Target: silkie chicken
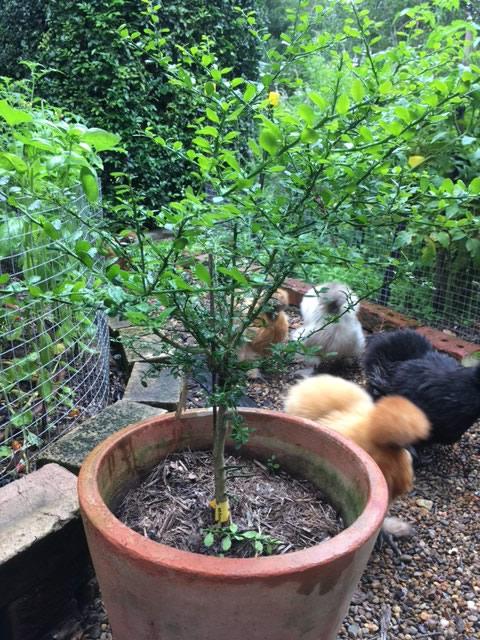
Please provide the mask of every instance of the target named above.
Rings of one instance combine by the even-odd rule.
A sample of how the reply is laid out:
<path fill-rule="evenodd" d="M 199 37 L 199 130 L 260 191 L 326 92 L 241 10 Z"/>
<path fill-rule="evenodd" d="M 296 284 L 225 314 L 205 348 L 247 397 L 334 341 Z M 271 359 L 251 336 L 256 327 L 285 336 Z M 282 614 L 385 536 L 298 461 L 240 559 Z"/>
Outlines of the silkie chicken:
<path fill-rule="evenodd" d="M 259 359 L 269 355 L 272 345 L 287 341 L 289 328 L 288 319 L 285 310 L 289 304 L 289 300 L 288 293 L 282 289 L 278 289 L 274 294 L 269 302 L 270 309 L 260 314 L 255 320 L 247 329 L 245 335 L 246 341 L 240 348 L 238 356 L 240 361 L 250 361 Z M 260 371 L 256 368 L 248 370 L 248 377 L 253 379 L 260 377 Z"/>
<path fill-rule="evenodd" d="M 468 368 L 461 365 L 450 356 L 437 352 L 426 338 L 413 330 L 406 329 L 382 333 L 373 336 L 369 341 L 363 362 L 370 393 L 376 398 L 393 394 L 403 396 L 423 410 L 431 422 L 432 428 L 428 443 L 451 444 L 459 440 L 465 432 L 480 416 L 480 365 Z"/>
<path fill-rule="evenodd" d="M 314 367 L 327 357 L 333 360 L 340 360 L 353 357 L 359 357 L 364 350 L 365 340 L 360 322 L 357 318 L 357 308 L 358 299 L 347 285 L 339 282 L 332 282 L 322 284 L 310 289 L 303 297 L 300 308 L 304 326 L 295 330 L 292 335 L 292 340 L 300 340 L 307 347 L 317 347 L 318 355 L 304 357 L 306 364 Z M 323 326 L 337 316 L 338 319 Z"/>
<path fill-rule="evenodd" d="M 386 397 L 375 403 L 365 390 L 353 382 L 327 374 L 322 374 L 303 380 L 290 388 L 285 403 L 285 410 L 288 414 L 310 419 L 349 438 L 366 451 L 375 461 L 383 473 L 388 486 L 390 503 L 413 488 L 414 473 L 411 454 L 406 448 L 413 442 L 427 438 L 430 431 L 430 424 L 424 413 L 408 400 L 397 396 Z M 396 536 L 409 535 L 412 530 L 410 525 L 396 518 L 386 518 L 382 529 L 384 533 Z"/>

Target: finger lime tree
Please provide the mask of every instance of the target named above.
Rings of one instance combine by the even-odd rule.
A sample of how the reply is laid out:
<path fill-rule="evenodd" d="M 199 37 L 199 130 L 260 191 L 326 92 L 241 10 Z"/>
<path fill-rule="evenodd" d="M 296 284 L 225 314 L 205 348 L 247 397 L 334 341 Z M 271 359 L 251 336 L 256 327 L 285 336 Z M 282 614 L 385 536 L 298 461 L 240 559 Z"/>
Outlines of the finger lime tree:
<path fill-rule="evenodd" d="M 102 295 L 108 308 L 163 341 L 176 368 L 191 372 L 205 366 L 211 374 L 210 402 L 213 408 L 215 491 L 212 502 L 217 523 L 229 522 L 230 514 L 225 477 L 224 446 L 229 431 L 239 443 L 249 436 L 236 413 L 248 366 L 238 360 L 238 350 L 248 337 L 248 327 L 266 310 L 275 291 L 299 265 L 347 263 L 352 269 L 362 269 L 362 262 L 341 255 L 321 241 L 336 225 L 372 225 L 380 212 L 385 223 L 395 224 L 400 204 L 410 206 L 402 197 L 399 176 L 412 171 L 413 142 L 420 132 L 444 118 L 476 89 L 476 80 L 452 74 L 447 83 L 436 78 L 445 63 L 462 54 L 456 31 L 438 28 L 429 47 L 416 48 L 406 34 L 395 47 L 373 54 L 376 24 L 354 4 L 345 4 L 347 17 L 338 34 L 320 31 L 328 7 L 318 6 L 311 12 L 301 8 L 291 16 L 291 27 L 272 48 L 251 14 L 243 15 L 245 27 L 264 43 L 265 61 L 259 82 L 250 82 L 231 69 L 219 66 L 206 36 L 199 45 L 186 49 L 179 43 L 171 56 L 164 47 L 169 37 L 161 22 L 161 7 L 146 0 L 145 7 L 151 23 L 143 33 L 130 33 L 124 25 L 118 30 L 130 46 L 141 49 L 165 69 L 171 83 L 199 104 L 197 117 L 191 124 L 195 132 L 190 147 L 149 130 L 145 132 L 158 146 L 158 153 L 174 152 L 181 161 L 187 163 L 198 187 L 186 189 L 182 197 L 157 211 L 144 211 L 125 183 L 120 186 L 113 214 L 137 234 L 137 242 L 119 249 L 105 228 L 96 228 L 102 243 L 112 244 L 119 256 L 109 258 L 104 284 L 94 293 L 85 289 L 75 292 L 85 301 Z M 327 70 L 320 90 L 292 90 L 292 71 L 319 63 Z M 144 223 L 169 231 L 169 239 L 155 243 L 144 229 Z"/>

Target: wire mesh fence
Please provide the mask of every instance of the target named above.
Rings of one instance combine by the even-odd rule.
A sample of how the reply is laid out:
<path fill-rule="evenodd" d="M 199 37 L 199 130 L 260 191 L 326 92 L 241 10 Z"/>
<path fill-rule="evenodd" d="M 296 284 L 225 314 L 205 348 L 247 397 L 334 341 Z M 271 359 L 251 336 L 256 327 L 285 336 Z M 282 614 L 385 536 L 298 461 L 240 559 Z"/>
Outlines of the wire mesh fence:
<path fill-rule="evenodd" d="M 328 271 L 328 278 L 342 280 L 354 287 L 357 293 L 374 302 L 380 303 L 430 326 L 449 331 L 466 340 L 480 343 L 480 268 L 475 265 L 464 244 L 454 243 L 444 248 L 437 248 L 433 255 L 425 256 L 425 244 L 414 242 L 398 249 L 398 229 L 364 230 L 340 229 L 327 240 L 338 254 L 345 256 L 345 266 L 340 266 Z M 352 259 L 357 259 L 360 266 L 355 268 L 350 267 Z M 319 282 L 326 279 L 319 269 Z"/>
<path fill-rule="evenodd" d="M 30 471 L 37 452 L 74 425 L 78 420 L 97 413 L 107 402 L 109 387 L 109 337 L 106 319 L 101 311 L 93 309 L 78 310 L 56 295 L 60 284 L 71 279 L 72 285 L 88 277 L 88 270 L 75 259 L 58 251 L 58 245 L 44 229 L 29 218 L 3 202 L 0 208 L 0 484 L 7 482 L 21 472 Z M 45 208 L 41 213 L 51 219 L 58 230 L 58 236 L 74 233 L 79 240 L 88 236 L 87 228 L 78 221 L 102 213 L 91 209 L 82 195 L 70 203 L 75 216 L 63 209 Z"/>

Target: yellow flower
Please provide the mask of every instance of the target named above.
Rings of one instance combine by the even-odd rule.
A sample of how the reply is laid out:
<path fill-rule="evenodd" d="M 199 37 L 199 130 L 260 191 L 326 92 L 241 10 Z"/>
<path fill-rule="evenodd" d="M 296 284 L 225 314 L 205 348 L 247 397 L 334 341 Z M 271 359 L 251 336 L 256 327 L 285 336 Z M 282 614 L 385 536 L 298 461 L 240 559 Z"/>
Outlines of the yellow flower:
<path fill-rule="evenodd" d="M 425 162 L 426 158 L 423 156 L 417 155 L 413 155 L 408 158 L 408 163 L 411 168 L 415 168 L 424 162 Z"/>
<path fill-rule="evenodd" d="M 273 107 L 277 107 L 280 103 L 280 95 L 278 92 L 272 91 L 268 93 L 268 98 L 269 104 Z"/>

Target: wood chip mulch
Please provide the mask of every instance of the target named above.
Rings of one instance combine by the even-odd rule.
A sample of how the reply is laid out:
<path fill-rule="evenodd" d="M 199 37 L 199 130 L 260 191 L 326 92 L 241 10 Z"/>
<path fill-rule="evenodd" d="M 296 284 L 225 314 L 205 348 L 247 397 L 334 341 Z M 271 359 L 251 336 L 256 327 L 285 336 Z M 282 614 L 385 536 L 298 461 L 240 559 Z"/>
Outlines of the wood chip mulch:
<path fill-rule="evenodd" d="M 203 543 L 205 530 L 213 526 L 213 512 L 208 503 L 214 493 L 211 453 L 186 451 L 170 456 L 159 464 L 141 485 L 129 491 L 116 513 L 117 517 L 132 529 L 151 539 L 183 550 L 210 555 L 224 555 L 230 557 L 251 557 L 259 555 L 248 540 L 235 541 L 229 551 L 221 549 L 221 539 L 207 549 Z M 293 477 L 277 467 L 274 458 L 265 464 L 259 461 L 229 456 L 226 461 L 227 483 L 233 519 L 239 532 L 256 531 L 279 542 L 273 546 L 275 554 L 299 550 L 319 543 L 339 533 L 343 528 L 341 519 L 319 490 L 308 481 Z"/>

